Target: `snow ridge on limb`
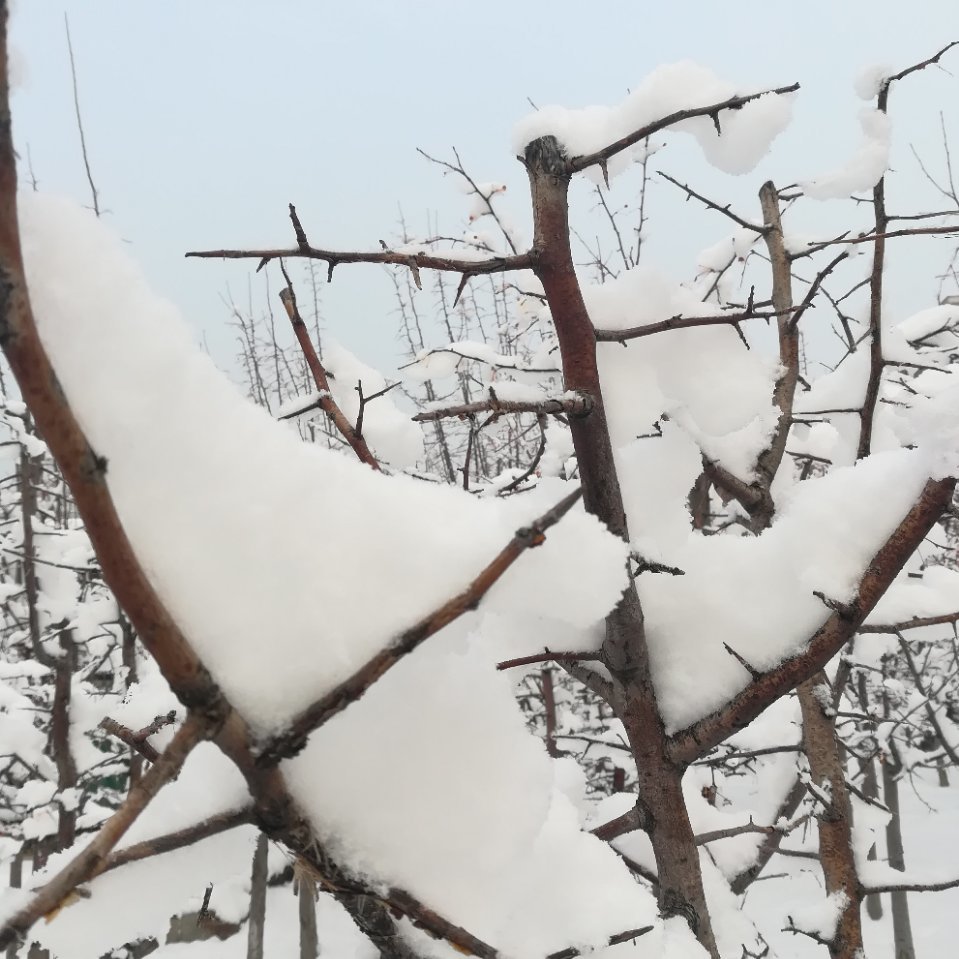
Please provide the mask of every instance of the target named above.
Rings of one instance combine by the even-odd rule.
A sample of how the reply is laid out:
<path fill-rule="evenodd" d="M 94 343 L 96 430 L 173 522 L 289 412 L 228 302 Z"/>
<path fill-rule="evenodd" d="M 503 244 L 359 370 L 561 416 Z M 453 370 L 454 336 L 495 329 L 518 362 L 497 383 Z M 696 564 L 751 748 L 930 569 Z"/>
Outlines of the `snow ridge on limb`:
<path fill-rule="evenodd" d="M 919 499 L 872 559 L 852 600 L 838 606 L 810 639 L 804 651 L 790 658 L 774 669 L 761 673 L 727 705 L 670 736 L 669 752 L 674 761 L 688 764 L 750 722 L 775 700 L 822 668 L 858 630 L 864 620 L 949 505 L 956 486 L 956 478 L 928 480 Z"/>
<path fill-rule="evenodd" d="M 327 854 L 290 796 L 283 778 L 276 769 L 262 769 L 255 764 L 249 727 L 218 687 L 146 577 L 120 521 L 106 482 L 107 462 L 93 450 L 68 403 L 37 332 L 26 287 L 18 230 L 15 166 L 7 80 L 7 4 L 0 1 L 0 342 L 26 401 L 72 489 L 106 579 L 144 643 L 190 714 L 169 748 L 146 775 L 123 808 L 82 856 L 55 878 L 32 904 L 4 924 L 0 938 L 5 944 L 22 935 L 37 918 L 61 902 L 79 883 L 87 880 L 156 790 L 175 773 L 195 743 L 209 736 L 241 771 L 254 798 L 254 817 L 259 827 L 303 858 L 317 873 L 385 956 L 403 957 L 411 954 L 396 937 L 396 928 L 389 907 L 363 884 L 352 881 Z M 491 959 L 497 951 L 426 908 L 414 898 L 395 890 L 389 904 L 468 953 Z"/>
<path fill-rule="evenodd" d="M 528 526 L 518 529 L 513 538 L 464 590 L 404 632 L 393 642 L 349 677 L 293 719 L 288 729 L 267 741 L 259 753 L 258 762 L 268 766 L 299 752 L 310 734 L 362 697 L 369 688 L 405 656 L 413 652 L 424 641 L 467 612 L 476 609 L 485 594 L 526 550 L 541 545 L 545 540 L 545 532 L 562 518 L 582 496 L 582 490 L 577 488 Z"/>

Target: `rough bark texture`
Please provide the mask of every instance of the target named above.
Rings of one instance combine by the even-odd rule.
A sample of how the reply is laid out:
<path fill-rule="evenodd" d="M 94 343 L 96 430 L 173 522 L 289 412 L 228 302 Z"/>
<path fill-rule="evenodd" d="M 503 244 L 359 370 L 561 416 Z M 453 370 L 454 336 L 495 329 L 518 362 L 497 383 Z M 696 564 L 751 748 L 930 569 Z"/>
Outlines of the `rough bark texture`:
<path fill-rule="evenodd" d="M 555 137 L 542 137 L 527 146 L 525 160 L 530 179 L 534 222 L 533 269 L 543 285 L 560 345 L 565 389 L 587 395 L 593 400 L 590 415 L 569 420 L 582 484 L 585 507 L 616 535 L 629 541 L 627 523 L 609 432 L 597 365 L 595 331 L 585 305 L 571 255 L 568 215 L 569 164 Z M 655 853 L 659 882 L 659 905 L 664 916 L 682 915 L 711 956 L 718 956 L 704 893 L 698 852 L 682 792 L 682 768 L 668 759 L 666 737 L 652 685 L 643 614 L 634 582 L 630 582 L 620 603 L 607 618 L 603 657 L 623 698 L 621 714 L 637 766 L 639 807 Z"/>
<path fill-rule="evenodd" d="M 836 734 L 831 712 L 829 685 L 824 672 L 820 672 L 799 686 L 799 699 L 802 713 L 804 749 L 809 762 L 811 778 L 821 799 L 817 812 L 819 839 L 819 856 L 824 875 L 827 894 L 842 892 L 847 899 L 829 947 L 830 955 L 835 959 L 859 959 L 863 947 L 860 917 L 860 888 L 852 851 L 852 825 L 849 810 L 850 806 L 844 771 L 836 744 Z"/>

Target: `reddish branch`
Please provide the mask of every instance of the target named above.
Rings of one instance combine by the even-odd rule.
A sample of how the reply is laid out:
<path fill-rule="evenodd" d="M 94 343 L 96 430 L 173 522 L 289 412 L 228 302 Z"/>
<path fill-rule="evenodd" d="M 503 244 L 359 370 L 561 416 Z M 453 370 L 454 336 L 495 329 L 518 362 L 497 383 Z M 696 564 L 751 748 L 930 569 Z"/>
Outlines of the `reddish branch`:
<path fill-rule="evenodd" d="M 646 827 L 648 820 L 638 805 L 625 813 L 591 830 L 592 834 L 602 841 L 611 841 L 623 835 Z"/>
<path fill-rule="evenodd" d="M 585 305 L 570 248 L 568 189 L 572 171 L 602 160 L 636 141 L 624 141 L 590 157 L 569 160 L 555 137 L 544 136 L 527 145 L 523 158 L 529 175 L 534 221 L 535 272 L 546 295 L 559 342 L 565 389 L 585 392 L 593 398 L 594 408 L 589 417 L 569 421 L 584 493 L 584 506 L 616 535 L 629 543 L 629 529 L 605 411 L 597 362 L 595 329 Z M 633 579 L 608 617 L 602 655 L 613 679 L 602 680 L 579 663 L 567 665 L 569 672 L 608 690 L 608 700 L 622 721 L 637 765 L 639 798 L 649 813 L 650 835 L 659 874 L 658 901 L 664 916 L 682 915 L 711 956 L 718 958 L 691 826 L 683 797 L 680 771 L 666 755 L 667 743 L 653 685 L 643 612 Z"/>
<path fill-rule="evenodd" d="M 410 269 L 418 288 L 422 285 L 419 280 L 419 269 L 432 269 L 437 271 L 458 273 L 468 277 L 528 269 L 533 266 L 533 257 L 531 253 L 474 260 L 453 258 L 424 252 L 406 253 L 385 250 L 378 252 L 338 251 L 320 249 L 307 245 L 303 247 L 248 250 L 233 250 L 225 249 L 186 252 L 185 257 L 203 258 L 254 259 L 259 260 L 258 270 L 274 259 L 307 258 L 325 261 L 328 265 L 328 277 L 331 278 L 334 266 L 347 263 L 367 263 L 400 265 Z"/>
<path fill-rule="evenodd" d="M 291 323 L 295 335 L 319 393 L 316 404 L 328 417 L 361 461 L 375 470 L 380 471 L 379 464 L 359 430 L 354 428 L 332 397 L 327 373 L 320 360 L 310 337 L 309 331 L 298 310 L 295 294 L 289 277 L 281 261 L 281 268 L 287 285 L 279 295 Z"/>
<path fill-rule="evenodd" d="M 259 762 L 264 765 L 270 765 L 301 750 L 310 734 L 363 696 L 371 686 L 402 659 L 416 649 L 427 639 L 464 614 L 476 608 L 488 591 L 526 550 L 541 545 L 545 540 L 545 532 L 562 518 L 580 498 L 582 490 L 576 489 L 528 526 L 518 529 L 513 538 L 464 590 L 405 631 L 388 647 L 375 655 L 353 674 L 298 715 L 287 730 L 267 742 L 261 750 Z"/>
<path fill-rule="evenodd" d="M 708 208 L 724 215 L 740 226 L 761 235 L 768 231 L 768 225 L 757 225 L 733 213 L 731 209 L 731 204 L 721 205 L 713 201 L 666 173 L 660 170 L 659 175 L 686 193 L 687 201 L 694 198 L 702 203 Z"/>
<path fill-rule="evenodd" d="M 254 811 L 252 805 L 239 809 L 210 817 L 198 823 L 180 830 L 124 847 L 109 856 L 100 869 L 101 874 L 127 864 L 160 855 L 186 847 L 239 826 L 254 823 Z"/>
<path fill-rule="evenodd" d="M 835 929 L 829 937 L 829 952 L 834 959 L 855 959 L 862 954 L 862 935 L 860 911 L 860 889 L 852 841 L 852 820 L 842 756 L 837 743 L 833 712 L 816 692 L 818 688 L 829 689 L 825 673 L 821 669 L 799 687 L 799 700 L 802 714 L 804 751 L 808 759 L 811 785 L 822 800 L 817 807 L 819 858 L 828 895 L 843 894 L 843 903 Z"/>
<path fill-rule="evenodd" d="M 620 342 L 674 330 L 707 326 L 734 325 L 750 319 L 759 319 L 768 320 L 777 318 L 778 314 L 774 311 L 749 309 L 741 311 L 730 311 L 704 316 L 690 316 L 676 315 L 667 319 L 621 330 L 612 330 L 600 329 L 596 330 L 596 339 L 600 342 Z"/>
<path fill-rule="evenodd" d="M 541 654 L 535 654 L 499 662 L 496 667 L 497 670 L 503 670 L 540 663 L 553 662 L 561 663 L 572 662 L 602 661 L 602 655 L 597 652 L 552 652 L 547 649 Z"/>
<path fill-rule="evenodd" d="M 959 623 L 959 612 L 925 617 L 914 617 L 910 620 L 891 624 L 865 624 L 859 627 L 858 633 L 896 634 L 904 631 L 929 626 Z"/>
<path fill-rule="evenodd" d="M 856 632 L 910 557 L 950 504 L 956 481 L 951 479 L 929 480 L 918 500 L 869 563 L 852 600 L 839 606 L 813 635 L 804 650 L 768 672 L 762 672 L 726 705 L 670 737 L 669 752 L 675 762 L 690 763 L 756 718 L 771 703 L 821 669 Z"/>
<path fill-rule="evenodd" d="M 925 235 L 953 235 L 959 233 L 959 225 L 930 227 L 912 228 L 890 231 L 878 230 L 860 234 L 852 237 L 844 235 L 830 240 L 810 244 L 800 252 L 793 253 L 789 256 L 791 261 L 803 258 L 835 245 L 858 244 L 874 242 L 881 243 L 888 239 Z"/>

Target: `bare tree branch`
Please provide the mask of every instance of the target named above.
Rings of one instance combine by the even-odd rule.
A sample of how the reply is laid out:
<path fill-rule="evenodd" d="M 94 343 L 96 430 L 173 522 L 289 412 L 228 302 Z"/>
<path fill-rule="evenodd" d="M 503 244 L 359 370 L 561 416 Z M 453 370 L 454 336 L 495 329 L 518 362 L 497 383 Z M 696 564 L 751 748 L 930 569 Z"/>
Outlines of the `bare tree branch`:
<path fill-rule="evenodd" d="M 113 870 L 127 864 L 171 852 L 194 844 L 203 840 L 254 821 L 254 810 L 252 806 L 246 806 L 240 809 L 213 816 L 191 826 L 125 847 L 113 852 L 106 860 L 100 870 L 100 874 Z"/>
<path fill-rule="evenodd" d="M 418 277 L 420 268 L 473 276 L 530 269 L 535 258 L 532 253 L 472 260 L 447 257 L 420 251 L 410 253 L 387 250 L 376 252 L 340 251 L 325 250 L 308 246 L 304 247 L 245 250 L 227 249 L 188 252 L 183 255 L 189 258 L 253 259 L 259 260 L 257 271 L 274 259 L 305 258 L 322 260 L 328 264 L 328 277 L 332 276 L 333 268 L 339 264 L 356 263 L 368 263 L 405 266 L 414 273 L 414 279 Z"/>

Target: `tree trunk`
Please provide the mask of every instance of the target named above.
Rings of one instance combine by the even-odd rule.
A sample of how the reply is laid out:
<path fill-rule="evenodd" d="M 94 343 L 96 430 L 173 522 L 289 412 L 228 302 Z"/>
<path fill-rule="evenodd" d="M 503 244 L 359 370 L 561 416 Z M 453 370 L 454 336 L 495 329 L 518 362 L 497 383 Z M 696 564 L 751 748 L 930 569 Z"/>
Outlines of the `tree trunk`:
<path fill-rule="evenodd" d="M 569 418 L 586 510 L 599 518 L 613 534 L 629 542 L 629 533 L 605 411 L 597 364 L 595 331 L 584 302 L 572 258 L 568 214 L 568 190 L 570 178 L 565 157 L 557 140 L 550 135 L 529 143 L 524 156 L 530 180 L 534 223 L 534 271 L 543 285 L 559 341 L 565 389 L 587 395 L 593 403 L 589 415 Z M 682 915 L 711 956 L 718 957 L 702 882 L 699 854 L 682 793 L 682 770 L 668 759 L 667 740 L 653 689 L 643 615 L 635 584 L 631 580 L 620 603 L 607 617 L 603 655 L 622 702 L 621 716 L 638 769 L 638 806 L 643 816 L 643 827 L 650 837 L 658 870 L 659 905 L 663 916 Z"/>
<path fill-rule="evenodd" d="M 862 765 L 863 778 L 862 783 L 862 791 L 866 799 L 873 800 L 878 799 L 878 780 L 875 760 L 870 756 Z M 882 899 L 880 894 L 870 893 L 865 898 L 867 913 L 870 919 L 875 920 L 881 919 L 883 914 Z M 868 713 L 868 693 L 865 673 L 860 670 L 857 684 L 860 706 L 864 713 Z M 873 861 L 878 857 L 875 842 L 870 848 L 867 855 L 868 860 Z"/>
<path fill-rule="evenodd" d="M 809 763 L 812 782 L 817 788 L 820 809 L 818 813 L 819 856 L 824 876 L 827 894 L 844 893 L 847 900 L 829 945 L 830 956 L 834 959 L 861 959 L 862 947 L 859 885 L 852 848 L 851 808 L 836 736 L 828 681 L 824 672 L 820 671 L 798 687 L 803 723 L 803 745 Z"/>
<path fill-rule="evenodd" d="M 301 874 L 297 881 L 298 910 L 300 934 L 299 941 L 299 959 L 317 959 L 319 953 L 316 914 L 316 886 L 311 877 Z"/>
<path fill-rule="evenodd" d="M 249 917 L 247 959 L 264 959 L 264 940 L 267 882 L 268 875 L 267 864 L 268 842 L 266 835 L 261 833 L 258 837 L 253 858 L 251 878 L 250 913 Z"/>
<path fill-rule="evenodd" d="M 905 870 L 904 851 L 902 836 L 899 802 L 898 775 L 901 767 L 895 758 L 890 757 L 882 764 L 883 794 L 885 803 L 891 814 L 886 826 L 886 840 L 889 866 L 901 872 Z M 890 893 L 893 924 L 895 959 L 915 959 L 907 892 L 897 890 Z"/>

